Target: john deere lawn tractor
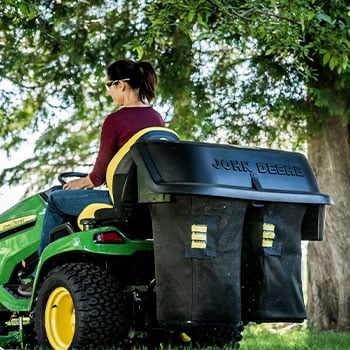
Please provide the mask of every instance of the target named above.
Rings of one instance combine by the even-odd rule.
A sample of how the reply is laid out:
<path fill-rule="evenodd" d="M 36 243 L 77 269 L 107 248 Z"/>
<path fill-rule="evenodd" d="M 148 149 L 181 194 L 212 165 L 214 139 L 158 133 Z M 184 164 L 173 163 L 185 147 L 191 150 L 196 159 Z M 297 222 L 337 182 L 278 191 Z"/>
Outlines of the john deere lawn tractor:
<path fill-rule="evenodd" d="M 67 217 L 67 222 L 51 231 L 51 241 L 39 258 L 37 253 L 48 196 L 56 187 L 41 192 L 23 200 L 0 215 L 0 348 L 33 348 L 37 345 L 46 349 L 126 348 L 135 343 L 156 345 L 168 340 L 191 343 L 193 347 L 230 344 L 238 347 L 244 323 L 252 322 L 301 322 L 306 318 L 301 283 L 301 240 L 322 240 L 326 205 L 332 204 L 332 199 L 320 191 L 312 169 L 301 153 L 184 141 L 180 141 L 173 131 L 163 128 L 149 128 L 141 131 L 126 143 L 109 165 L 106 182 L 114 204 L 108 205 L 97 203 L 85 208 L 79 217 Z M 32 296 L 24 297 L 17 292 L 19 283 L 29 277 L 37 265 Z M 66 173 L 58 177 L 62 180 L 82 174 Z"/>

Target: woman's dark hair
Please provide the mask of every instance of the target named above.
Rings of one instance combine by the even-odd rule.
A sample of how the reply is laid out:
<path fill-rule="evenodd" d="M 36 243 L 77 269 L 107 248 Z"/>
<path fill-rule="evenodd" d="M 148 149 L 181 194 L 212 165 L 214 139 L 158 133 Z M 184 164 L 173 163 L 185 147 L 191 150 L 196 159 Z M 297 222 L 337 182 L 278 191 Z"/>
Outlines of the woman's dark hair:
<path fill-rule="evenodd" d="M 134 89 L 139 88 L 139 97 L 141 101 L 145 102 L 146 100 L 150 102 L 156 97 L 157 77 L 156 73 L 151 63 L 144 61 L 137 62 L 127 59 L 116 61 L 110 65 L 107 69 L 107 74 L 110 80 L 114 80 L 131 79 L 126 82 Z"/>

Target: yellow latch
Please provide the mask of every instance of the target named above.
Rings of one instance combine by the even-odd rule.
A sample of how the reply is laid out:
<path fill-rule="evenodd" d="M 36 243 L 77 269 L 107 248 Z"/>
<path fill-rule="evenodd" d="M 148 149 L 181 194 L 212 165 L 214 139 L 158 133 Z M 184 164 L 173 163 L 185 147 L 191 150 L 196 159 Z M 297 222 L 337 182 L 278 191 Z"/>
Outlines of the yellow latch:
<path fill-rule="evenodd" d="M 193 224 L 191 227 L 191 248 L 194 248 L 205 249 L 207 245 L 207 225 L 197 224 Z"/>
<path fill-rule="evenodd" d="M 268 248 L 273 246 L 273 244 L 275 237 L 275 224 L 265 223 L 263 225 L 263 230 L 262 247 Z"/>

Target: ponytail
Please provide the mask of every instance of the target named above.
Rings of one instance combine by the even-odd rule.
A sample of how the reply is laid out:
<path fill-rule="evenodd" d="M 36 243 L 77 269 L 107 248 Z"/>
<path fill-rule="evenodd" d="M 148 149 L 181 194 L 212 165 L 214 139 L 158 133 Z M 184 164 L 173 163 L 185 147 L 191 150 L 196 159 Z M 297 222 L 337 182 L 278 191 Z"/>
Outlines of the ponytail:
<path fill-rule="evenodd" d="M 142 78 L 139 90 L 139 97 L 141 101 L 145 101 L 146 99 L 149 103 L 150 102 L 156 97 L 156 93 L 155 92 L 157 85 L 158 82 L 156 73 L 152 65 L 148 62 L 147 62 L 142 61 L 138 63 L 139 68 L 142 74 Z"/>
<path fill-rule="evenodd" d="M 111 80 L 115 80 L 130 79 L 126 82 L 134 89 L 139 89 L 139 99 L 143 102 L 150 102 L 156 97 L 157 77 L 155 70 L 151 63 L 145 61 L 135 62 L 131 60 L 126 60 L 122 60 L 116 61 L 110 65 L 107 69 L 107 75 Z"/>

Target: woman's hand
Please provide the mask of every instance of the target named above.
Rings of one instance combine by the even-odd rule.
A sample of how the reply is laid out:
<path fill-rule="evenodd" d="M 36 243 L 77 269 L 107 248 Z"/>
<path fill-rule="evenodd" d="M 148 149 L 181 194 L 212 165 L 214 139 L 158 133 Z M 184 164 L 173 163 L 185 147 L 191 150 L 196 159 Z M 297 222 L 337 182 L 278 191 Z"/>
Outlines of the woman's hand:
<path fill-rule="evenodd" d="M 63 185 L 63 189 L 68 190 L 78 189 L 93 188 L 94 186 L 89 176 L 86 177 L 73 180 L 72 180 Z"/>

